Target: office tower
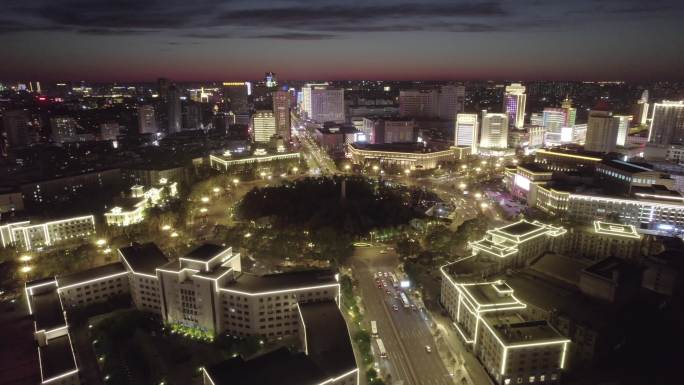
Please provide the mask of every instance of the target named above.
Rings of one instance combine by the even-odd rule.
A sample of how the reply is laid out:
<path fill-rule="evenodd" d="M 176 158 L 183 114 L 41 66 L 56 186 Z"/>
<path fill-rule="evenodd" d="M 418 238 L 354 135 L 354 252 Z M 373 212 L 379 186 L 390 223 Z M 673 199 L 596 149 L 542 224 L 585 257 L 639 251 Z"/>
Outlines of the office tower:
<path fill-rule="evenodd" d="M 601 101 L 596 107 L 589 112 L 585 144 L 584 146 L 585 150 L 590 151 L 606 153 L 613 152 L 616 146 L 618 134 L 618 120 L 613 116 L 607 103 Z"/>
<path fill-rule="evenodd" d="M 157 81 L 157 87 L 159 99 L 160 98 L 165 100 L 168 96 L 168 93 L 170 85 L 170 83 L 169 79 L 163 78 L 159 78 Z"/>
<path fill-rule="evenodd" d="M 616 145 L 619 146 L 625 146 L 626 141 L 629 130 L 630 123 L 632 120 L 632 115 L 614 115 L 614 119 L 617 119 L 618 129 Z"/>
<path fill-rule="evenodd" d="M 274 113 L 270 110 L 257 110 L 252 117 L 252 126 L 254 138 L 254 142 L 261 143 L 269 143 L 272 136 L 276 134 L 276 122 Z"/>
<path fill-rule="evenodd" d="M 77 135 L 77 124 L 75 120 L 71 117 L 65 116 L 55 117 L 50 118 L 51 131 L 53 142 L 58 143 L 63 143 L 66 141 L 72 141 Z"/>
<path fill-rule="evenodd" d="M 290 141 L 291 134 L 290 119 L 290 107 L 291 97 L 289 92 L 280 90 L 273 93 L 273 109 L 276 121 L 276 133 L 283 138 L 286 143 Z"/>
<path fill-rule="evenodd" d="M 180 132 L 181 128 L 181 121 L 182 115 L 180 99 L 180 89 L 175 85 L 169 86 L 168 95 L 167 106 L 168 130 L 168 134 Z"/>
<path fill-rule="evenodd" d="M 460 147 L 471 146 L 471 154 L 476 154 L 478 145 L 479 133 L 479 127 L 478 116 L 477 114 L 463 113 L 459 113 L 456 118 L 455 135 L 455 146 Z"/>
<path fill-rule="evenodd" d="M 684 101 L 665 101 L 654 104 L 649 133 L 649 143 L 661 145 L 684 145 Z"/>
<path fill-rule="evenodd" d="M 201 118 L 201 110 L 199 104 L 194 103 L 190 102 L 182 106 L 182 126 L 183 130 L 191 130 L 202 129 Z"/>
<path fill-rule="evenodd" d="M 640 125 L 646 125 L 647 123 L 649 107 L 649 101 L 648 103 L 649 95 L 648 90 L 643 90 L 641 97 L 635 106 L 634 111 L 634 118 L 636 122 Z"/>
<path fill-rule="evenodd" d="M 572 107 L 572 101 L 567 95 L 560 107 L 565 111 L 565 118 L 564 127 L 574 127 L 576 120 L 576 108 Z"/>
<path fill-rule="evenodd" d="M 154 134 L 158 132 L 156 119 L 155 118 L 155 111 L 153 105 L 143 105 L 138 107 L 138 125 L 140 134 Z"/>
<path fill-rule="evenodd" d="M 508 115 L 500 113 L 488 113 L 485 109 L 482 113 L 482 130 L 480 144 L 480 148 L 507 148 L 508 142 L 508 129 L 509 125 L 508 120 Z"/>
<path fill-rule="evenodd" d="M 524 124 L 525 108 L 526 101 L 525 88 L 524 86 L 518 83 L 514 83 L 506 87 L 503 100 L 503 111 L 508 117 L 509 127 L 512 128 L 522 129 Z"/>
<path fill-rule="evenodd" d="M 562 127 L 566 127 L 566 110 L 562 108 L 545 108 L 542 115 L 542 125 L 547 132 L 559 133 Z"/>
<path fill-rule="evenodd" d="M 465 97 L 465 87 L 463 86 L 446 85 L 440 88 L 439 101 L 439 118 L 445 120 L 455 120 L 457 114 L 464 111 Z"/>
<path fill-rule="evenodd" d="M 343 123 L 345 121 L 344 102 L 344 89 L 329 89 L 327 84 L 308 84 L 303 87 L 302 92 L 303 99 L 302 107 L 305 112 L 307 117 L 312 120 L 320 123 L 329 122 Z"/>
<path fill-rule="evenodd" d="M 437 90 L 406 90 L 404 91 L 400 91 L 399 100 L 399 112 L 401 117 L 433 118 L 439 115 L 439 94 Z"/>
<path fill-rule="evenodd" d="M 249 114 L 250 109 L 249 106 L 248 98 L 250 91 L 250 84 L 247 82 L 223 82 L 223 93 L 226 104 L 227 103 L 229 111 L 231 111 L 236 115 L 244 115 Z"/>
<path fill-rule="evenodd" d="M 2 116 L 3 124 L 7 139 L 8 148 L 12 148 L 12 149 L 25 147 L 30 144 L 30 121 L 28 113 L 23 110 L 13 110 L 4 112 Z"/>
<path fill-rule="evenodd" d="M 276 74 L 272 72 L 266 72 L 265 75 L 265 84 L 267 88 L 273 88 L 277 87 L 278 84 Z"/>

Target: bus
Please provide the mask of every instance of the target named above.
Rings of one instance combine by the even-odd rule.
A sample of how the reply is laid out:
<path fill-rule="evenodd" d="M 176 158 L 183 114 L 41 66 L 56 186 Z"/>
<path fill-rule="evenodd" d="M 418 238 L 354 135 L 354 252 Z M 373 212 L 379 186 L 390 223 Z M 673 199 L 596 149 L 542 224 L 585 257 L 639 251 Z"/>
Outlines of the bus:
<path fill-rule="evenodd" d="M 372 320 L 371 323 L 371 333 L 373 337 L 376 337 L 378 335 L 377 324 L 375 320 Z"/>
<path fill-rule="evenodd" d="M 404 292 L 401 292 L 400 294 L 400 298 L 402 303 L 405 309 L 410 307 L 410 304 L 406 295 Z"/>
<path fill-rule="evenodd" d="M 385 349 L 384 345 L 381 339 L 377 337 L 376 341 L 378 348 L 378 353 L 381 358 L 385 358 L 387 357 L 387 353 Z"/>

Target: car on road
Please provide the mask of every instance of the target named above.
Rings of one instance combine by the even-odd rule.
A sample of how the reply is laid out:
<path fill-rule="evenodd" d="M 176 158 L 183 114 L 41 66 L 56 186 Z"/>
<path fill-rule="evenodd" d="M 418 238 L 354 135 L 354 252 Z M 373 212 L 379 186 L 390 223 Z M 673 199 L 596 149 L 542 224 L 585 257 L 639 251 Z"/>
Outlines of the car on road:
<path fill-rule="evenodd" d="M 393 307 L 394 310 L 396 311 L 400 310 L 399 309 L 398 305 L 394 304 Z"/>
<path fill-rule="evenodd" d="M 427 353 L 431 353 L 432 351 L 431 347 L 428 344 L 427 346 L 426 344 L 425 349 Z"/>
<path fill-rule="evenodd" d="M 385 250 L 380 250 L 380 254 L 385 254 L 388 252 Z"/>
<path fill-rule="evenodd" d="M 390 290 L 386 290 L 386 294 L 390 295 L 391 294 Z"/>

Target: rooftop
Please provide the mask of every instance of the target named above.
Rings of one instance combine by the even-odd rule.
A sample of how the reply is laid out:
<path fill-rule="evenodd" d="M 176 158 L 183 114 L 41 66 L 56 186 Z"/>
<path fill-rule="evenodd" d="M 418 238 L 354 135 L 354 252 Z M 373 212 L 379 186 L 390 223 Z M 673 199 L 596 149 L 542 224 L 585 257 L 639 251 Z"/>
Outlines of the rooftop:
<path fill-rule="evenodd" d="M 322 370 L 304 353 L 294 353 L 284 348 L 276 350 L 246 361 L 240 357 L 233 358 L 212 366 L 206 369 L 212 381 L 216 385 L 313 385 L 321 383 L 327 379 Z"/>
<path fill-rule="evenodd" d="M 227 248 L 221 246 L 209 243 L 205 243 L 198 246 L 186 254 L 183 258 L 198 261 L 207 262 L 219 254 Z"/>
<path fill-rule="evenodd" d="M 77 369 L 74 358 L 73 349 L 69 335 L 65 335 L 50 339 L 47 345 L 38 347 L 39 354 L 41 374 L 43 381 L 56 377 L 63 374 Z"/>
<path fill-rule="evenodd" d="M 250 293 L 255 293 L 282 290 L 288 290 L 306 287 L 337 284 L 333 271 L 326 269 L 322 270 L 313 270 L 290 272 L 265 275 L 261 276 L 247 273 L 243 273 L 236 277 L 236 281 L 225 284 L 222 288 Z"/>
<path fill-rule="evenodd" d="M 635 226 L 597 221 L 594 221 L 593 226 L 594 232 L 599 234 L 610 235 L 628 238 L 640 239 L 641 237 L 637 232 Z"/>
<path fill-rule="evenodd" d="M 136 243 L 118 250 L 124 261 L 134 272 L 152 275 L 156 275 L 156 268 L 168 263 L 168 259 L 155 243 L 150 242 L 142 244 Z"/>
<path fill-rule="evenodd" d="M 551 171 L 547 170 L 546 167 L 542 166 L 541 164 L 537 163 L 528 162 L 517 166 L 520 168 L 524 169 L 533 173 L 551 173 Z"/>
<path fill-rule="evenodd" d="M 356 363 L 346 323 L 335 301 L 323 301 L 300 304 L 300 310 L 306 330 L 307 350 L 308 355 L 327 376 L 331 378 L 339 376 L 356 368 Z"/>
<path fill-rule="evenodd" d="M 545 320 L 537 321 L 530 321 L 526 322 L 515 316 L 493 315 L 486 315 L 485 318 L 496 331 L 498 335 L 506 345 L 521 343 L 526 343 L 532 341 L 536 343 L 565 340 L 567 339 L 551 326 Z"/>
<path fill-rule="evenodd" d="M 502 281 L 494 283 L 480 283 L 463 285 L 462 288 L 477 305 L 486 306 L 490 309 L 492 309 L 498 306 L 507 305 L 505 306 L 517 305 L 522 306 L 523 304 L 514 297 L 510 287 Z"/>
<path fill-rule="evenodd" d="M 584 269 L 585 272 L 610 280 L 617 280 L 622 281 L 630 279 L 633 280 L 640 278 L 640 268 L 617 257 L 608 257 L 589 266 Z"/>
<path fill-rule="evenodd" d="M 533 223 L 529 222 L 523 220 L 510 225 L 505 226 L 498 229 L 500 231 L 504 233 L 512 235 L 517 237 L 524 236 L 531 233 L 543 229 L 543 227 Z"/>
<path fill-rule="evenodd" d="M 108 264 L 62 276 L 56 278 L 60 288 L 66 287 L 72 285 L 99 278 L 110 276 L 116 274 L 124 273 L 126 270 L 121 261 Z"/>
<path fill-rule="evenodd" d="M 61 327 L 66 325 L 66 323 L 60 299 L 56 290 L 52 290 L 36 294 L 34 294 L 31 299 L 34 318 L 36 325 L 36 330 L 50 330 Z"/>
<path fill-rule="evenodd" d="M 649 164 L 643 163 L 634 163 L 626 162 L 621 160 L 613 159 L 608 159 L 601 162 L 603 164 L 622 171 L 632 173 L 650 172 L 654 170 Z"/>

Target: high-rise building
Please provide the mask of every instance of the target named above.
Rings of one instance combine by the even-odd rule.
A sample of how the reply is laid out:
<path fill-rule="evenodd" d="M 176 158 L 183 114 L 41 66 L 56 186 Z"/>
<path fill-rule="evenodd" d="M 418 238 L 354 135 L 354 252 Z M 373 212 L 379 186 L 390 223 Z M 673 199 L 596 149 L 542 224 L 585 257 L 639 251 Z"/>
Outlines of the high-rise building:
<path fill-rule="evenodd" d="M 154 134 L 158 132 L 156 119 L 155 116 L 155 111 L 153 105 L 143 105 L 138 107 L 138 118 L 139 134 Z"/>
<path fill-rule="evenodd" d="M 5 111 L 2 116 L 3 124 L 7 139 L 8 148 L 19 148 L 28 146 L 30 143 L 30 119 L 28 113 L 23 110 L 13 110 L 9 111 Z"/>
<path fill-rule="evenodd" d="M 236 115 L 242 115 L 249 114 L 249 105 L 248 98 L 250 91 L 250 82 L 223 82 L 223 93 L 225 101 L 227 104 L 229 111 L 232 111 Z"/>
<path fill-rule="evenodd" d="M 455 120 L 457 114 L 464 111 L 465 99 L 465 87 L 463 86 L 445 85 L 440 88 L 439 99 L 439 118 L 445 120 Z"/>
<path fill-rule="evenodd" d="M 617 121 L 618 127 L 618 131 L 616 144 L 619 146 L 625 146 L 626 140 L 629 133 L 629 127 L 632 120 L 632 115 L 614 115 L 614 117 Z"/>
<path fill-rule="evenodd" d="M 193 102 L 183 105 L 182 110 L 182 126 L 183 130 L 191 130 L 202 129 L 201 110 L 200 105 Z"/>
<path fill-rule="evenodd" d="M 276 120 L 273 111 L 269 110 L 257 110 L 252 117 L 252 127 L 254 135 L 254 142 L 261 143 L 269 143 L 272 136 L 276 134 Z"/>
<path fill-rule="evenodd" d="M 343 123 L 345 121 L 344 102 L 344 89 L 330 89 L 327 84 L 307 84 L 302 89 L 302 109 L 308 118 L 314 121 L 322 123 L 329 122 Z"/>
<path fill-rule="evenodd" d="M 482 113 L 482 130 L 480 143 L 480 147 L 485 148 L 495 149 L 507 148 L 508 144 L 508 115 L 500 113 L 490 113 L 485 110 Z"/>
<path fill-rule="evenodd" d="M 168 130 L 169 134 L 180 132 L 181 129 L 182 115 L 180 97 L 180 91 L 177 86 L 173 85 L 169 87 L 168 96 L 167 106 Z"/>
<path fill-rule="evenodd" d="M 267 72 L 266 71 L 264 80 L 267 88 L 273 88 L 277 87 L 278 84 L 276 74 L 272 72 Z"/>
<path fill-rule="evenodd" d="M 613 116 L 607 103 L 603 102 L 599 102 L 597 106 L 589 112 L 586 137 L 584 148 L 588 151 L 607 153 L 615 151 L 618 135 L 618 125 L 619 121 Z"/>
<path fill-rule="evenodd" d="M 66 116 L 58 116 L 50 118 L 51 131 L 53 142 L 58 143 L 63 143 L 67 141 L 73 140 L 77 135 L 77 124 L 74 118 Z"/>
<path fill-rule="evenodd" d="M 576 120 L 576 112 L 577 114 L 576 108 L 572 107 L 572 100 L 567 96 L 562 103 L 561 107 L 565 112 L 565 118 L 564 127 L 574 127 Z"/>
<path fill-rule="evenodd" d="M 168 93 L 170 85 L 170 83 L 169 79 L 163 78 L 159 78 L 157 82 L 158 94 L 159 97 L 164 100 L 168 97 Z"/>
<path fill-rule="evenodd" d="M 524 125 L 525 110 L 526 100 L 525 87 L 519 83 L 514 83 L 506 86 L 503 101 L 503 110 L 508 118 L 509 127 L 512 128 L 522 129 Z"/>
<path fill-rule="evenodd" d="M 100 129 L 100 140 L 117 140 L 117 136 L 119 135 L 120 131 L 120 126 L 118 122 L 106 122 L 99 125 Z"/>
<path fill-rule="evenodd" d="M 283 138 L 285 142 L 289 142 L 291 137 L 290 116 L 290 107 L 291 97 L 289 92 L 280 90 L 273 93 L 273 110 L 275 115 L 276 133 Z"/>
<path fill-rule="evenodd" d="M 469 113 L 459 113 L 456 118 L 455 133 L 455 146 L 462 147 L 471 146 L 471 154 L 476 154 L 478 145 L 479 135 L 479 128 L 478 115 Z"/>
<path fill-rule="evenodd" d="M 400 91 L 399 100 L 399 112 L 401 117 L 432 118 L 439 115 L 439 94 L 437 90 L 431 89 L 433 90 L 404 90 Z"/>
<path fill-rule="evenodd" d="M 649 107 L 649 95 L 648 90 L 643 90 L 641 97 L 635 106 L 634 111 L 635 121 L 640 123 L 638 125 L 646 125 L 647 123 Z"/>
<path fill-rule="evenodd" d="M 566 110 L 562 108 L 545 108 L 543 111 L 542 125 L 547 132 L 560 133 L 562 127 L 566 127 Z"/>
<path fill-rule="evenodd" d="M 649 133 L 649 142 L 653 144 L 662 145 L 684 145 L 684 101 L 665 101 L 654 104 Z"/>

